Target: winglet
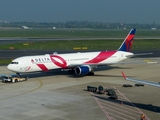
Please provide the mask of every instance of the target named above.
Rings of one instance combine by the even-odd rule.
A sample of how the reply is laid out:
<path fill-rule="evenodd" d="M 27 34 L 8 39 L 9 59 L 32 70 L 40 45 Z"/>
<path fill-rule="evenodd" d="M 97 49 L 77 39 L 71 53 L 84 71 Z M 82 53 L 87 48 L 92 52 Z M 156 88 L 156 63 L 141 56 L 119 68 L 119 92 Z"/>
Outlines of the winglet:
<path fill-rule="evenodd" d="M 126 76 L 122 70 L 121 72 L 122 74 L 125 80 L 126 80 Z"/>

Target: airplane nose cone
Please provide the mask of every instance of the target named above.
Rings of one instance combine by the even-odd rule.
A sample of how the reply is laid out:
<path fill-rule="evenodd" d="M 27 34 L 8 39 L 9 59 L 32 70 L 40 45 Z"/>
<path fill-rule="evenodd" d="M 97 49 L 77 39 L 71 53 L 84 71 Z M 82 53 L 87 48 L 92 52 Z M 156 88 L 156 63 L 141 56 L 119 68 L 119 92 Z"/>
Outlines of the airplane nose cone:
<path fill-rule="evenodd" d="M 10 63 L 7 67 L 8 70 L 11 70 L 11 66 Z"/>
<path fill-rule="evenodd" d="M 10 63 L 7 67 L 7 69 L 11 71 L 15 71 L 15 66 L 14 66 L 11 64 Z"/>
<path fill-rule="evenodd" d="M 7 67 L 7 69 L 13 72 L 16 72 L 16 68 L 15 70 L 16 67 L 11 64 L 10 63 Z"/>

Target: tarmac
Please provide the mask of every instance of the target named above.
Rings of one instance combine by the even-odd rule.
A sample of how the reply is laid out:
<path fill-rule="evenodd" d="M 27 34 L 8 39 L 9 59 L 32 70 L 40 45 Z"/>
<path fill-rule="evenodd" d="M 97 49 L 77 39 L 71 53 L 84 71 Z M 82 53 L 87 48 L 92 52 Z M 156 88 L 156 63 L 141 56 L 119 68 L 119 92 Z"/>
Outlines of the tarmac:
<path fill-rule="evenodd" d="M 30 79 L 27 81 L 15 83 L 0 83 L 0 120 L 140 120 L 140 114 L 145 114 L 147 120 L 160 120 L 160 101 L 159 103 L 160 95 L 159 88 L 151 86 L 146 85 L 141 87 L 134 86 L 135 83 L 128 81 L 124 80 L 121 74 L 122 70 L 129 77 L 144 80 L 155 82 L 160 82 L 160 76 L 159 72 L 160 68 L 160 58 L 133 58 L 127 60 L 120 64 L 116 64 L 107 66 L 101 66 L 95 69 L 95 76 L 86 76 L 80 77 L 70 73 L 66 71 L 53 71 L 45 73 L 26 74 Z M 105 88 L 114 88 L 117 94 L 118 98 L 117 100 L 113 100 L 109 98 L 106 94 L 98 94 L 87 91 L 87 85 L 99 87 L 97 86 L 101 85 Z M 0 66 L 0 74 L 14 74 L 8 70 L 7 70 L 6 66 Z M 126 88 L 121 86 L 124 84 L 130 84 L 134 87 L 130 87 Z"/>

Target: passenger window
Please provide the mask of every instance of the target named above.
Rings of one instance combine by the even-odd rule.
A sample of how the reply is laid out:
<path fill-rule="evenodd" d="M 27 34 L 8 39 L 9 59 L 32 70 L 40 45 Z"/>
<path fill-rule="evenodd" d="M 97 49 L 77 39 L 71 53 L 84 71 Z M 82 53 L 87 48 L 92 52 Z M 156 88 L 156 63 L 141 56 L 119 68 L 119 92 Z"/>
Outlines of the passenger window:
<path fill-rule="evenodd" d="M 11 64 L 18 64 L 18 62 L 11 62 Z"/>

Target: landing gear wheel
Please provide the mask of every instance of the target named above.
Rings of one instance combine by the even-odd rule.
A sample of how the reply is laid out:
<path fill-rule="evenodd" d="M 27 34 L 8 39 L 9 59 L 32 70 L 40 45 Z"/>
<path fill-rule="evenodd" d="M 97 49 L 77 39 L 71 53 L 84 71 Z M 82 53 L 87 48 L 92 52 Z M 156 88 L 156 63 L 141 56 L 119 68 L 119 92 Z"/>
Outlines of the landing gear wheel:
<path fill-rule="evenodd" d="M 90 76 L 94 76 L 94 72 L 90 72 L 86 75 Z"/>
<path fill-rule="evenodd" d="M 20 73 L 16 73 L 18 77 L 21 77 Z"/>

